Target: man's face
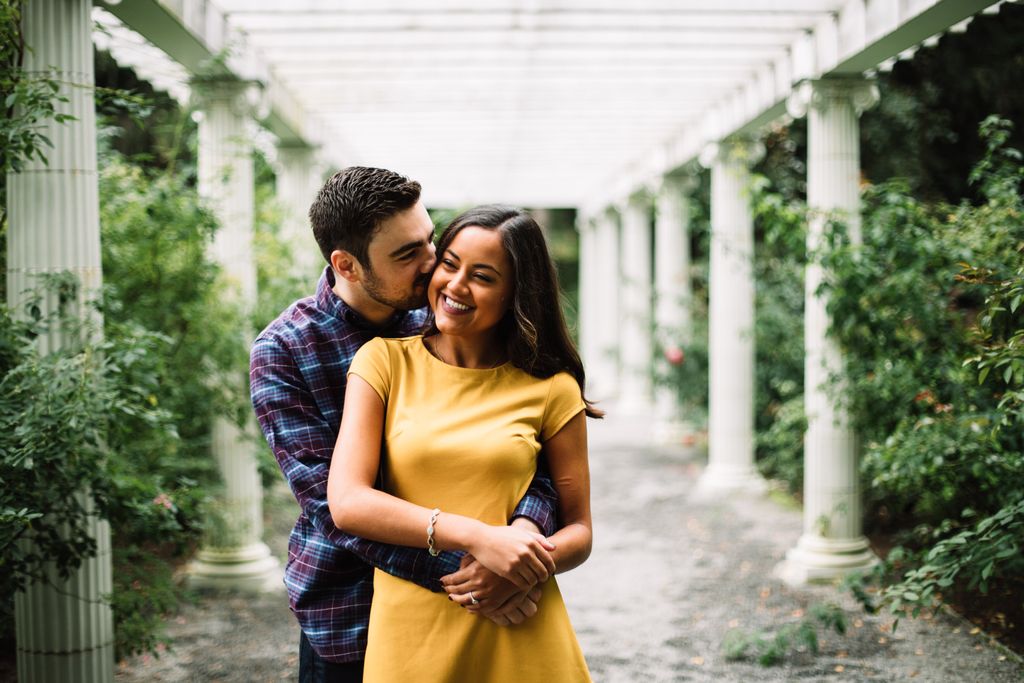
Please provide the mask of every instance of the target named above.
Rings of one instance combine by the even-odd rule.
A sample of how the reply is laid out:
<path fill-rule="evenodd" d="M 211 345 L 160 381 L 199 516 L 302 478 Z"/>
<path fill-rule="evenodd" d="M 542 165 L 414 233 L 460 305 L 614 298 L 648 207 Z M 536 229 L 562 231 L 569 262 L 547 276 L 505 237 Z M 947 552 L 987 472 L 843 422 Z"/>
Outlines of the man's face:
<path fill-rule="evenodd" d="M 422 307 L 426 302 L 426 289 L 435 258 L 435 249 L 433 243 L 434 226 L 422 202 L 417 202 L 414 206 L 381 222 L 368 245 L 368 263 L 363 270 L 362 286 L 368 296 L 376 302 L 398 310 L 410 310 Z"/>

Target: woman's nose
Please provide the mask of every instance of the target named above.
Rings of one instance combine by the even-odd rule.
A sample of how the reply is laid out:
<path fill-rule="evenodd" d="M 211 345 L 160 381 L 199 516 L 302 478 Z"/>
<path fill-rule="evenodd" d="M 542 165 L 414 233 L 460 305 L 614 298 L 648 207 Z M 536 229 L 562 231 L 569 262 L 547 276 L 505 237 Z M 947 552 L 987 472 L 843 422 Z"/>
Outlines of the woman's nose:
<path fill-rule="evenodd" d="M 465 274 L 461 271 L 454 273 L 448 283 L 448 289 L 455 291 L 465 291 L 467 282 Z"/>

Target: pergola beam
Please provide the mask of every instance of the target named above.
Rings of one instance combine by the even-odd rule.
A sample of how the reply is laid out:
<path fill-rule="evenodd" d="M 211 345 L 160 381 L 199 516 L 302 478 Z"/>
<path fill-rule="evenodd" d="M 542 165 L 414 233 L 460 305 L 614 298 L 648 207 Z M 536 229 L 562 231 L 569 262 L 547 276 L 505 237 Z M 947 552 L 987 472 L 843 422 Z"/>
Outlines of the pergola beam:
<path fill-rule="evenodd" d="M 320 126 L 298 107 L 292 94 L 267 68 L 265 64 L 247 49 L 241 35 L 232 30 L 224 14 L 210 0 L 180 0 L 173 5 L 155 0 L 133 0 L 114 4 L 101 3 L 104 8 L 184 67 L 193 76 L 211 77 L 232 75 L 259 83 L 263 86 L 267 112 L 263 123 L 283 143 L 320 145 L 322 136 Z"/>
<path fill-rule="evenodd" d="M 707 144 L 731 135 L 748 133 L 781 116 L 785 110 L 785 100 L 795 84 L 808 79 L 863 72 L 961 21 L 994 4 L 995 0 L 910 0 L 900 3 L 889 0 L 846 0 L 835 13 L 822 18 L 813 29 L 793 43 L 786 55 L 759 70 L 741 85 L 708 109 L 701 126 L 681 131 L 635 159 L 627 169 L 620 169 L 592 190 L 592 199 L 584 204 L 588 212 L 596 212 L 602 206 L 622 201 L 638 188 L 652 184 L 656 179 L 693 160 Z"/>

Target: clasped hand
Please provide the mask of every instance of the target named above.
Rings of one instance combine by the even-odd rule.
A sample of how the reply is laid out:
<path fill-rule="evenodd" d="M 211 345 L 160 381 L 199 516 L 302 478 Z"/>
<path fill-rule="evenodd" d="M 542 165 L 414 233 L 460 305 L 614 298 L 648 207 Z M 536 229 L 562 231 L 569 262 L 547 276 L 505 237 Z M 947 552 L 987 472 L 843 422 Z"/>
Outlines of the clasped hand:
<path fill-rule="evenodd" d="M 514 584 L 522 591 L 526 591 L 534 586 L 547 580 L 555 571 L 555 563 L 550 554 L 556 547 L 541 534 L 513 526 L 491 526 L 487 525 L 474 543 L 469 547 L 469 552 L 485 567 Z"/>
<path fill-rule="evenodd" d="M 452 600 L 469 611 L 490 619 L 500 625 L 518 624 L 536 614 L 541 596 L 541 584 L 554 573 L 555 565 L 549 553 L 555 546 L 540 534 L 533 531 L 537 527 L 523 518 L 517 518 L 511 527 L 487 527 L 480 541 L 472 549 L 487 556 L 487 563 L 472 554 L 464 555 L 458 571 L 442 578 L 441 582 Z"/>
<path fill-rule="evenodd" d="M 501 577 L 485 567 L 471 555 L 463 555 L 459 570 L 442 578 L 441 582 L 450 599 L 469 612 L 489 619 L 500 626 L 519 624 L 537 613 L 542 591 L 538 584 L 527 591 L 521 591 L 516 585 Z"/>

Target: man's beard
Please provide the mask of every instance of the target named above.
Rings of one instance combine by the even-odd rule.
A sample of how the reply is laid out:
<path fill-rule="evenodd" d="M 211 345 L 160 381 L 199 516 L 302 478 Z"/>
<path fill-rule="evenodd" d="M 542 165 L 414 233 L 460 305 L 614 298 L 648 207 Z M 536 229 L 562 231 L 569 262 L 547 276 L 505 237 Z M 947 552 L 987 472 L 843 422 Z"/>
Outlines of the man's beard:
<path fill-rule="evenodd" d="M 416 280 L 413 291 L 408 292 L 404 297 L 394 297 L 387 294 L 380 280 L 371 272 L 364 272 L 363 286 L 364 290 L 369 297 L 380 304 L 388 306 L 397 310 L 412 310 L 420 308 L 426 305 L 426 287 L 429 280 L 429 274 Z"/>

